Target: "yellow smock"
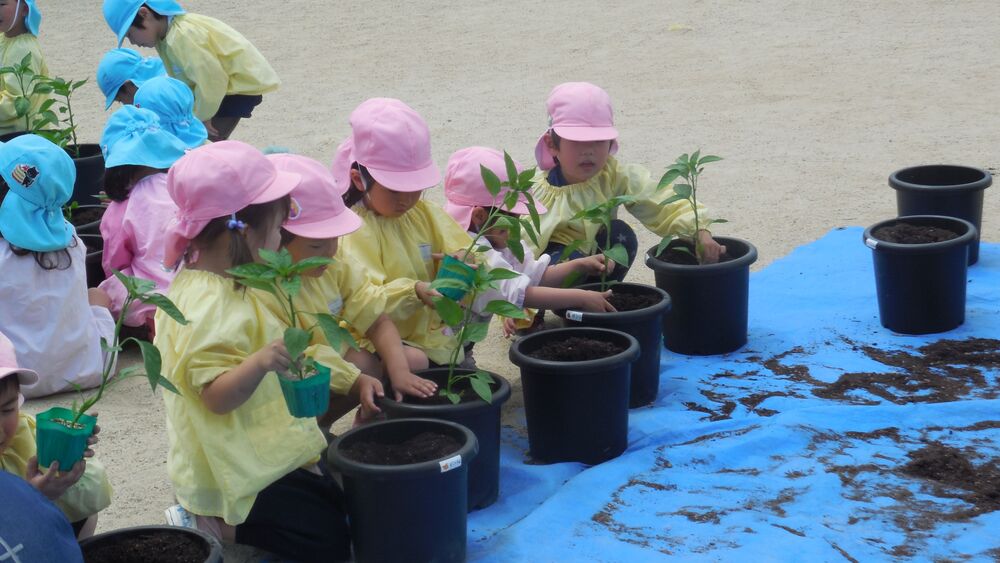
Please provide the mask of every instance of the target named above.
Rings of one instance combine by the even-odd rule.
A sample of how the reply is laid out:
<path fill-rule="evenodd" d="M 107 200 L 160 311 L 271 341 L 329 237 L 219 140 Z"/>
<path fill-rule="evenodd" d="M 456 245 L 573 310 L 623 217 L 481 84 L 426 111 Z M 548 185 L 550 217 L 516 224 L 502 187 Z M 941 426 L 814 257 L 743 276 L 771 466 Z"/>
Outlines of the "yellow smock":
<path fill-rule="evenodd" d="M 15 37 L 10 38 L 0 33 L 0 66 L 6 67 L 19 64 L 26 54 L 31 54 L 31 68 L 35 74 L 48 76 L 48 69 L 43 58 L 37 37 L 30 33 L 24 33 Z M 24 117 L 18 118 L 14 105 L 14 100 L 23 93 L 16 77 L 11 74 L 0 75 L 0 134 L 27 130 Z M 50 96 L 43 94 L 39 94 L 32 97 L 31 114 L 36 114 L 41 104 Z"/>
<path fill-rule="evenodd" d="M 352 208 L 363 219 L 363 227 L 341 239 L 341 258 L 344 263 L 366 270 L 374 284 L 383 288 L 386 301 L 385 311 L 397 326 L 404 343 L 423 350 L 432 362 L 439 364 L 447 364 L 458 341 L 433 308 L 425 306 L 415 294 L 414 287 L 417 281 L 431 282 L 436 274 L 432 253 L 451 254 L 466 248 L 472 243 L 466 231 L 439 207 L 421 199 L 416 205 L 400 217 L 392 218 L 380 216 L 366 208 L 362 202 Z M 370 341 L 361 338 L 359 344 L 369 350 L 373 349 Z M 465 356 L 459 353 L 459 362 Z"/>
<path fill-rule="evenodd" d="M 262 305 L 256 292 L 233 288 L 233 280 L 209 272 L 181 269 L 169 287 L 168 296 L 186 316 L 190 324 L 182 326 L 160 310 L 156 314 L 155 344 L 161 352 L 163 375 L 177 387 L 181 395 L 163 392 L 167 421 L 166 427 L 169 443 L 167 469 L 179 503 L 195 515 L 222 517 L 231 526 L 245 521 L 259 492 L 278 479 L 298 468 L 317 461 L 326 444 L 314 418 L 295 418 L 288 413 L 276 373 L 267 373 L 246 403 L 221 416 L 210 411 L 199 396 L 204 387 L 266 345 L 282 336 L 285 326 Z"/>
<path fill-rule="evenodd" d="M 96 514 L 110 505 L 111 501 L 112 489 L 102 464 L 93 457 L 86 461 L 86 469 L 80 480 L 68 489 L 54 502 L 62 511 L 70 522 L 78 522 Z M 28 460 L 37 454 L 36 445 L 36 423 L 33 417 L 24 413 L 19 413 L 18 427 L 8 447 L 0 452 L 0 469 L 26 479 Z M 69 471 L 65 467 L 59 471 Z"/>
<path fill-rule="evenodd" d="M 243 35 L 224 23 L 211 17 L 190 13 L 172 17 L 166 37 L 157 43 L 156 49 L 169 75 L 186 83 L 194 93 L 194 113 L 200 121 L 207 121 L 217 113 L 224 96 L 233 94 L 258 95 L 277 90 L 280 84 L 277 74 L 259 51 Z"/>
<path fill-rule="evenodd" d="M 596 236 L 602 225 L 583 219 L 571 219 L 576 213 L 617 196 L 631 195 L 637 200 L 624 206 L 634 217 L 659 236 L 689 232 L 694 229 L 694 214 L 689 203 L 685 199 L 664 206 L 659 203 L 673 194 L 671 185 L 657 191 L 658 178 L 652 178 L 649 171 L 642 166 L 619 163 L 614 157 L 609 157 L 605 166 L 593 177 L 582 183 L 553 187 L 548 181 L 546 171 L 539 171 L 534 179 L 533 196 L 549 210 L 540 216 L 540 230 L 536 254 L 542 253 L 550 243 L 568 245 L 575 240 L 585 241 L 579 248 L 583 253 L 592 254 L 596 251 Z M 708 218 L 699 204 L 699 217 L 707 222 Z"/>

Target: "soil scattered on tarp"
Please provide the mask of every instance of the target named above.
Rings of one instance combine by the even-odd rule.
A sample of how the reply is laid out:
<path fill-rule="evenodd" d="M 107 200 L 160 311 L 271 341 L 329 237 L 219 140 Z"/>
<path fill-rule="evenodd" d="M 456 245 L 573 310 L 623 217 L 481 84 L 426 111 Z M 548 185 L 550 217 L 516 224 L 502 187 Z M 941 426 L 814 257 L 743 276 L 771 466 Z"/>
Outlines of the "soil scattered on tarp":
<path fill-rule="evenodd" d="M 975 507 L 971 509 L 951 514 L 949 519 L 964 519 L 1000 509 L 1000 457 L 975 466 L 961 450 L 936 442 L 932 442 L 926 446 L 908 454 L 910 461 L 899 470 L 904 474 L 931 481 L 938 485 L 935 495 L 961 499 Z M 946 488 L 951 488 L 952 492 L 946 492 Z"/>
<path fill-rule="evenodd" d="M 585 361 L 608 357 L 623 352 L 625 348 L 615 343 L 589 338 L 571 337 L 560 341 L 550 342 L 527 354 L 535 359 L 562 362 Z"/>
<path fill-rule="evenodd" d="M 892 243 L 909 244 L 921 244 L 941 242 L 957 238 L 958 234 L 950 230 L 938 227 L 918 225 L 907 223 L 898 223 L 891 226 L 882 227 L 873 231 L 872 234 L 876 239 Z"/>

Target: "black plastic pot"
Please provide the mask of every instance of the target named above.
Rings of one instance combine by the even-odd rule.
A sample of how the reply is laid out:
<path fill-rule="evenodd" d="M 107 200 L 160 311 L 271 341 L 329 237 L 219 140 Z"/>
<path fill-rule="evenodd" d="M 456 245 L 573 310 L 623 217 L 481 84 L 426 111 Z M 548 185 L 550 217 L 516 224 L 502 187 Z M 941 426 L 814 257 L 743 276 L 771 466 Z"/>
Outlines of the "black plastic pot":
<path fill-rule="evenodd" d="M 97 196 L 103 189 L 105 166 L 104 158 L 99 145 L 95 144 L 82 144 L 77 146 L 79 154 L 74 151 L 74 147 L 68 147 L 67 151 L 73 159 L 77 174 L 71 201 L 75 201 L 82 205 L 97 204 L 101 203 Z"/>
<path fill-rule="evenodd" d="M 569 310 L 563 315 L 568 326 L 589 326 L 607 328 L 624 332 L 631 335 L 639 342 L 640 354 L 631 369 L 629 408 L 636 408 L 650 404 L 656 399 L 659 385 L 661 345 L 662 341 L 662 317 L 671 307 L 671 297 L 661 289 L 642 284 L 628 283 L 619 283 L 610 288 L 615 292 L 658 296 L 661 300 L 656 304 L 639 310 L 609 313 L 597 313 Z M 581 285 L 578 289 L 593 290 L 600 290 L 601 283 Z"/>
<path fill-rule="evenodd" d="M 864 230 L 863 241 L 872 251 L 881 324 L 894 332 L 906 334 L 923 334 L 943 332 L 956 328 L 964 322 L 969 248 L 976 235 L 976 228 L 968 221 L 952 217 L 924 215 L 901 217 L 876 223 Z M 957 238 L 942 242 L 922 244 L 902 244 L 878 240 L 873 234 L 877 229 L 899 223 L 945 228 L 959 234 Z"/>
<path fill-rule="evenodd" d="M 100 235 L 100 229 L 101 219 L 99 218 L 96 220 L 87 222 L 79 225 L 74 223 L 77 234 L 93 234 Z M 91 210 L 97 210 L 102 218 L 107 208 L 105 205 L 90 204 L 92 205 L 80 205 L 72 211 L 74 217 Z"/>
<path fill-rule="evenodd" d="M 86 275 L 88 288 L 96 288 L 105 278 L 102 262 L 103 250 L 103 239 L 100 234 L 80 234 L 78 235 L 87 247 L 86 254 Z"/>
<path fill-rule="evenodd" d="M 355 558 L 359 562 L 456 562 L 465 560 L 466 550 L 467 497 L 469 465 L 479 451 L 476 438 L 471 430 L 453 422 L 429 419 L 397 419 L 363 425 L 351 430 L 334 440 L 328 451 L 328 462 L 341 472 L 351 527 Z M 386 466 L 359 463 L 344 456 L 342 451 L 358 441 L 374 441 L 384 443 L 399 443 L 428 430 L 454 436 L 462 445 L 459 451 L 449 457 L 410 465 Z"/>
<path fill-rule="evenodd" d="M 973 224 L 977 232 L 970 245 L 968 264 L 973 266 L 978 260 L 984 190 L 992 185 L 992 175 L 986 171 L 975 167 L 952 165 L 927 165 L 900 169 L 889 176 L 888 183 L 896 192 L 897 216 L 931 215 L 948 216 L 966 220 Z"/>
<path fill-rule="evenodd" d="M 511 390 L 509 383 L 497 374 L 489 373 L 498 385 L 493 394 L 491 404 L 479 399 L 458 404 L 421 404 L 413 402 L 413 398 L 404 398 L 404 402 L 398 402 L 390 398 L 392 393 L 388 391 L 379 404 L 389 419 L 410 418 L 430 418 L 454 422 L 471 429 L 478 439 L 479 453 L 470 465 L 468 483 L 468 510 L 484 508 L 494 503 L 499 496 L 501 406 L 510 398 Z M 435 368 L 416 372 L 419 376 L 432 380 L 441 388 L 445 388 L 448 377 L 448 368 Z M 457 374 L 468 374 L 474 371 L 467 369 L 456 369 Z"/>
<path fill-rule="evenodd" d="M 206 533 L 195 529 L 167 526 L 142 526 L 121 529 L 97 535 L 80 541 L 80 547 L 83 553 L 84 559 L 87 563 L 100 563 L 100 559 L 93 558 L 95 551 L 111 544 L 143 536 L 183 536 L 189 538 L 202 546 L 205 554 L 204 563 L 221 563 L 223 559 L 223 549 L 221 544 L 217 539 Z M 134 561 L 140 561 L 145 560 L 142 553 L 134 553 Z"/>
<path fill-rule="evenodd" d="M 629 393 L 631 365 L 639 357 L 639 345 L 635 338 L 623 332 L 602 328 L 575 327 L 548 330 L 529 335 L 514 342 L 509 351 L 510 361 L 520 367 L 531 458 L 548 463 L 570 461 L 597 464 L 620 455 L 627 446 Z M 564 340 L 571 337 L 583 337 L 612 342 L 625 347 L 624 351 L 609 357 L 586 361 L 560 362 L 535 359 L 529 355 L 550 342 Z"/>
<path fill-rule="evenodd" d="M 730 260 L 714 264 L 696 265 L 674 264 L 660 259 L 654 255 L 656 248 L 652 248 L 646 252 L 646 263 L 654 272 L 656 286 L 670 294 L 672 309 L 663 316 L 663 343 L 666 348 L 677 353 L 689 355 L 715 355 L 735 351 L 747 342 L 749 282 L 749 267 L 757 258 L 757 249 L 748 241 L 736 238 L 716 236 L 715 240 L 726 247 Z"/>

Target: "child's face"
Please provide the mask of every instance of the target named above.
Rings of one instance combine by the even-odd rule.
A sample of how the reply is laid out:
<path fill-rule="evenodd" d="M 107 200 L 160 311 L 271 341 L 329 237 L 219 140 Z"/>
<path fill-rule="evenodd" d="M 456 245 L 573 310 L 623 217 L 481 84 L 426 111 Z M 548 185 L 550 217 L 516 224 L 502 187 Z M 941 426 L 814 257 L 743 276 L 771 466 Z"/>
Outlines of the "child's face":
<path fill-rule="evenodd" d="M 28 11 L 27 5 L 22 3 L 18 10 L 18 0 L 0 0 L 0 31 L 9 37 L 14 37 L 27 32 L 25 21 Z"/>
<path fill-rule="evenodd" d="M 151 10 L 144 6 L 138 10 L 138 15 L 142 17 L 142 28 L 135 25 L 130 26 L 125 36 L 133 45 L 150 48 L 155 47 L 158 41 L 166 35 L 167 18 L 156 18 Z"/>
<path fill-rule="evenodd" d="M 265 249 L 273 251 L 278 251 L 280 247 L 281 235 L 281 226 L 286 217 L 281 216 L 280 210 L 276 210 L 275 214 L 270 220 L 266 229 L 256 228 L 252 226 L 248 226 L 246 231 L 247 243 L 250 248 L 254 249 L 254 256 L 256 261 L 262 261 L 259 255 L 259 249 Z"/>
<path fill-rule="evenodd" d="M 610 154 L 611 140 L 591 141 L 574 141 L 566 139 L 560 139 L 560 145 L 557 149 L 550 136 L 546 136 L 546 142 L 551 153 L 559 162 L 563 175 L 569 184 L 573 184 L 585 182 L 597 174 L 605 165 Z"/>
<path fill-rule="evenodd" d="M 509 233 L 509 229 L 505 227 L 489 227 L 484 230 L 482 225 L 489 213 L 487 209 L 479 207 L 474 211 L 472 220 L 476 228 L 477 232 L 487 239 L 492 247 L 497 250 L 505 249 L 508 247 Z M 518 219 L 517 215 L 501 211 L 501 214 L 509 216 Z"/>
<path fill-rule="evenodd" d="M 4 451 L 13 439 L 17 429 L 19 417 L 18 397 L 19 389 L 19 385 L 15 383 L 11 385 L 6 385 L 4 390 L 0 394 L 0 452 Z M 17 377 L 16 374 L 8 377 Z"/>
<path fill-rule="evenodd" d="M 374 180 L 365 192 L 364 201 L 366 206 L 379 215 L 392 218 L 400 217 L 414 207 L 420 199 L 422 192 L 397 192 L 383 186 Z M 352 177 L 358 190 L 364 190 L 360 175 L 356 170 L 352 170 Z"/>
<path fill-rule="evenodd" d="M 338 246 L 338 238 L 314 239 L 297 236 L 285 246 L 295 262 L 314 257 L 333 258 L 337 252 Z M 328 266 L 322 266 L 302 273 L 307 276 L 317 277 L 321 276 Z"/>
<path fill-rule="evenodd" d="M 123 105 L 134 105 L 134 97 L 137 89 L 133 82 L 126 80 L 119 89 L 114 100 Z"/>

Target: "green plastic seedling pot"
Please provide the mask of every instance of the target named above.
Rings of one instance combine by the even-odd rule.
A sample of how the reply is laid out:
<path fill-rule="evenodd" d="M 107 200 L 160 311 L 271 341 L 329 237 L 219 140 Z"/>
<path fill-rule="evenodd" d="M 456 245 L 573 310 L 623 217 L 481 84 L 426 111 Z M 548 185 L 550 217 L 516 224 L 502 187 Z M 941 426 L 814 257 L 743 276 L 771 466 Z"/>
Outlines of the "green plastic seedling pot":
<path fill-rule="evenodd" d="M 453 279 L 463 281 L 471 285 L 475 274 L 475 270 L 463 262 L 451 256 L 445 255 L 437 274 L 437 279 Z M 445 287 L 437 290 L 443 295 L 454 301 L 459 301 L 466 295 L 467 291 L 463 289 L 451 287 Z"/>
<path fill-rule="evenodd" d="M 331 374 L 329 367 L 317 364 L 317 374 L 303 379 L 290 379 L 279 376 L 279 380 L 289 413 L 293 416 L 301 418 L 315 417 L 325 413 L 329 405 L 329 389 Z"/>
<path fill-rule="evenodd" d="M 75 415 L 72 410 L 60 407 L 55 407 L 36 415 L 36 422 L 37 426 L 36 435 L 37 454 L 40 467 L 49 467 L 54 461 L 58 461 L 60 471 L 70 471 L 74 464 L 81 460 L 86 449 L 88 439 L 93 433 L 98 418 L 86 414 L 82 415 L 74 427 L 69 427 Z"/>

